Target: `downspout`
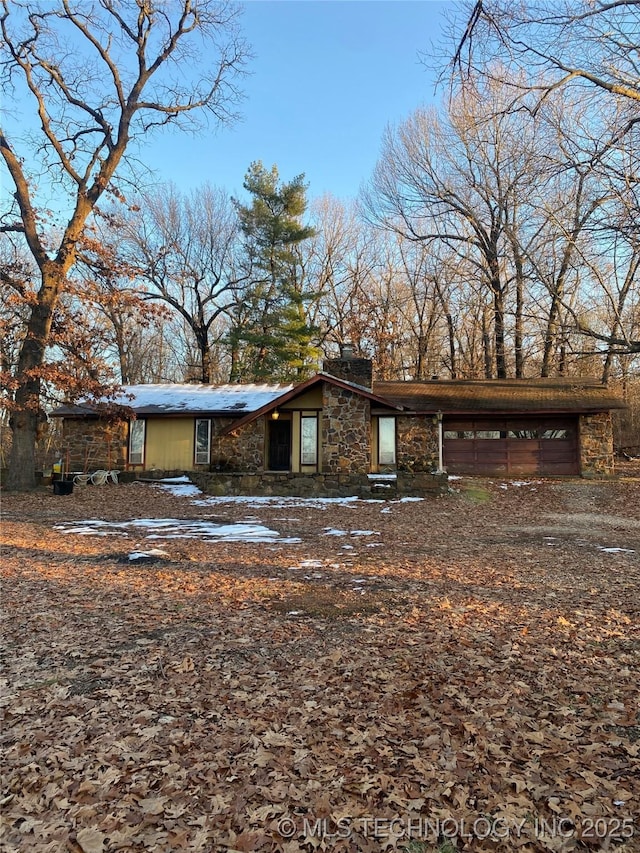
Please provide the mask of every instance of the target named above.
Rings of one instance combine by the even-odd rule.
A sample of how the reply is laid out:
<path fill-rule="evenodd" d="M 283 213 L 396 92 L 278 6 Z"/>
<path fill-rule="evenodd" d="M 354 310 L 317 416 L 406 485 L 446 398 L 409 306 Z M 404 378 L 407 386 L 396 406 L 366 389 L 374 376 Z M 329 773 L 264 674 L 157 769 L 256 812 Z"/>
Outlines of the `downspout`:
<path fill-rule="evenodd" d="M 441 474 L 445 473 L 443 463 L 443 413 L 439 410 L 434 416 L 433 421 L 438 425 L 438 467 L 435 474 Z"/>

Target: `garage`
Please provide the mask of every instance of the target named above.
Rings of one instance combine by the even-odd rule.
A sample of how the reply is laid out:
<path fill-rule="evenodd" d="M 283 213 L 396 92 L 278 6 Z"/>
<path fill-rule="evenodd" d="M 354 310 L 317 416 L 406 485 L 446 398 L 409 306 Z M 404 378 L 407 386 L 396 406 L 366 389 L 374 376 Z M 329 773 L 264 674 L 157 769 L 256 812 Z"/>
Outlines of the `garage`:
<path fill-rule="evenodd" d="M 613 436 L 611 412 L 625 408 L 625 401 L 618 392 L 589 377 L 496 380 L 462 380 L 378 381 L 373 383 L 374 392 L 398 405 L 409 417 L 422 418 L 436 426 L 442 437 L 442 447 L 436 441 L 435 450 L 425 441 L 426 455 L 431 453 L 448 473 L 491 477 L 550 476 L 608 476 L 614 472 Z M 407 442 L 408 428 L 403 427 L 403 442 Z"/>
<path fill-rule="evenodd" d="M 503 418 L 445 418 L 443 426 L 443 447 L 445 468 L 449 473 L 484 476 L 501 475 L 575 475 L 579 473 L 578 432 L 578 417 L 536 417 L 528 416 Z"/>

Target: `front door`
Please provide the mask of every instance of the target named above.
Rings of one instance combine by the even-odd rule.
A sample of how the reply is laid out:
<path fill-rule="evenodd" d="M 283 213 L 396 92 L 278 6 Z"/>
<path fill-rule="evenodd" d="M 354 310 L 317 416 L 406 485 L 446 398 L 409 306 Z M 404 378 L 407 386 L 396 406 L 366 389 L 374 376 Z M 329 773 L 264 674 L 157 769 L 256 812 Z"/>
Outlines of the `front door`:
<path fill-rule="evenodd" d="M 289 471 L 291 463 L 291 421 L 287 420 L 270 420 L 268 424 L 268 469 L 274 471 Z"/>

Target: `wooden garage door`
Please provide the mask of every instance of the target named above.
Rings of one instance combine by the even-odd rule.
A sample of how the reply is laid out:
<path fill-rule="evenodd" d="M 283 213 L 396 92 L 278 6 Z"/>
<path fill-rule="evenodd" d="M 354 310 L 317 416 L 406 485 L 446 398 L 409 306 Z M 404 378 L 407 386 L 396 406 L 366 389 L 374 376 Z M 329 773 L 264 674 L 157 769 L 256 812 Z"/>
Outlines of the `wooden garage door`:
<path fill-rule="evenodd" d="M 577 418 L 531 418 L 522 417 L 506 419 L 485 418 L 467 419 L 444 419 L 444 462 L 448 473 L 484 475 L 574 475 L 579 473 L 578 452 Z"/>

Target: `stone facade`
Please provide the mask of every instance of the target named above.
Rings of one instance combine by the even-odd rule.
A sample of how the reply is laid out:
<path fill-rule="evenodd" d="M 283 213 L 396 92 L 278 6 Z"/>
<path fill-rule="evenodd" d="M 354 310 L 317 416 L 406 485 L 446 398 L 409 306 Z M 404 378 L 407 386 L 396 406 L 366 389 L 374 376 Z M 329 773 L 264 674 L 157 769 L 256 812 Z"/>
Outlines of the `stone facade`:
<path fill-rule="evenodd" d="M 372 360 L 363 358 L 355 358 L 351 356 L 342 356 L 337 359 L 328 359 L 323 362 L 323 371 L 339 379 L 359 385 L 368 389 L 372 388 Z"/>
<path fill-rule="evenodd" d="M 377 481 L 375 475 L 346 473 L 330 474 L 306 474 L 263 472 L 247 473 L 221 473 L 189 472 L 189 477 L 204 493 L 218 496 L 233 495 L 312 497 L 350 497 L 388 499 L 407 496 L 428 497 L 446 493 L 448 489 L 447 475 L 399 473 L 395 481 Z"/>
<path fill-rule="evenodd" d="M 221 436 L 220 432 L 230 423 L 230 419 L 215 419 L 213 426 L 213 433 L 211 443 L 211 462 L 209 467 L 211 471 L 239 471 L 251 473 L 265 470 L 265 417 L 261 416 L 234 433 Z"/>
<path fill-rule="evenodd" d="M 430 472 L 438 467 L 438 426 L 433 424 L 431 418 L 399 415 L 396 419 L 397 453 L 397 468 L 399 472 L 417 473 L 422 472 Z"/>
<path fill-rule="evenodd" d="M 610 412 L 587 415 L 582 415 L 579 420 L 579 448 L 580 470 L 583 477 L 601 477 L 614 475 L 614 453 L 612 420 Z"/>
<path fill-rule="evenodd" d="M 82 418 L 80 419 L 64 419 L 63 426 L 64 465 L 68 471 L 79 472 L 92 472 L 99 469 L 124 471 L 127 466 L 128 440 L 128 426 L 126 422 L 107 421 L 94 418 Z"/>
<path fill-rule="evenodd" d="M 347 473 L 366 474 L 371 471 L 371 420 L 370 399 L 361 395 L 325 382 L 323 386 L 323 408 L 321 418 L 321 440 L 322 472 L 329 474 Z"/>

